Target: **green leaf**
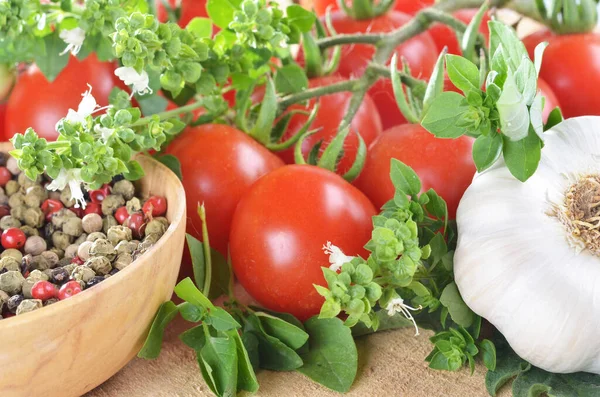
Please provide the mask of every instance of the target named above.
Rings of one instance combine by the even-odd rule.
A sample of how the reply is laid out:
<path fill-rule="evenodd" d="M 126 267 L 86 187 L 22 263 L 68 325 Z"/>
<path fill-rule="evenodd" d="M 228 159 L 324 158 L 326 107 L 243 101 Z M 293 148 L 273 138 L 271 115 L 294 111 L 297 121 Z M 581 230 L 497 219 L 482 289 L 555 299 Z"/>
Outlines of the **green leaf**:
<path fill-rule="evenodd" d="M 490 21 L 488 24 L 490 32 L 490 54 L 495 54 L 497 49 L 501 47 L 503 58 L 508 67 L 513 71 L 516 71 L 519 67 L 524 57 L 528 58 L 527 52 L 524 45 L 515 32 L 511 27 L 499 21 Z"/>
<path fill-rule="evenodd" d="M 237 349 L 235 340 L 231 336 L 223 337 L 213 337 L 206 334 L 206 343 L 199 353 L 206 366 L 212 370 L 212 374 L 211 378 L 214 379 L 215 394 L 219 396 L 235 396 L 237 391 L 237 372 L 238 368 L 237 361 Z"/>
<path fill-rule="evenodd" d="M 36 64 L 49 82 L 53 81 L 67 65 L 70 57 L 70 54 L 59 55 L 65 49 L 66 45 L 64 41 L 59 36 L 59 32 L 55 30 L 55 32 L 43 38 L 45 46 L 45 52 L 36 52 L 34 58 Z"/>
<path fill-rule="evenodd" d="M 201 350 L 204 346 L 206 341 L 206 336 L 204 332 L 204 327 L 201 325 L 199 325 L 194 327 L 187 330 L 179 335 L 179 339 L 185 344 L 189 347 L 197 351 Z"/>
<path fill-rule="evenodd" d="M 526 103 L 516 84 L 513 74 L 509 72 L 503 88 L 501 95 L 496 104 L 500 118 L 501 132 L 512 141 L 519 141 L 527 136 L 530 124 L 529 111 Z"/>
<path fill-rule="evenodd" d="M 162 347 L 162 343 L 166 326 L 172 321 L 178 312 L 178 308 L 172 301 L 167 301 L 161 305 L 154 319 L 148 335 L 144 344 L 137 357 L 148 359 L 158 358 Z"/>
<path fill-rule="evenodd" d="M 357 349 L 349 328 L 345 326 L 339 318 L 327 319 L 320 319 L 313 317 L 304 324 L 310 337 L 309 342 L 309 351 L 302 355 L 304 365 L 297 370 L 313 380 L 335 391 L 343 393 L 348 391 L 352 385 L 356 376 L 358 363 Z"/>
<path fill-rule="evenodd" d="M 208 298 L 211 299 L 215 299 L 223 295 L 228 295 L 229 291 L 229 285 L 230 275 L 229 266 L 224 256 L 219 252 L 212 248 L 211 247 L 212 269 L 212 278 L 210 290 Z"/>
<path fill-rule="evenodd" d="M 546 131 L 557 125 L 563 121 L 563 118 L 562 113 L 559 107 L 555 107 L 550 113 L 547 120 L 545 125 L 544 126 L 544 131 Z"/>
<path fill-rule="evenodd" d="M 298 5 L 292 5 L 286 8 L 286 12 L 289 24 L 296 27 L 300 32 L 304 33 L 309 32 L 312 28 L 316 20 L 315 14 Z"/>
<path fill-rule="evenodd" d="M 277 338 L 291 348 L 296 350 L 303 346 L 308 339 L 308 334 L 302 329 L 280 318 L 265 313 L 257 312 L 256 315 L 260 320 L 264 331 L 269 335 Z"/>
<path fill-rule="evenodd" d="M 126 164 L 127 168 L 127 172 L 123 173 L 124 177 L 129 180 L 132 181 L 139 180 L 145 175 L 143 170 L 140 164 L 136 161 L 131 161 Z"/>
<path fill-rule="evenodd" d="M 504 139 L 503 156 L 506 164 L 511 174 L 521 181 L 524 182 L 535 173 L 541 158 L 541 140 L 531 129 L 526 138 L 520 140 L 515 142 L 507 138 Z"/>
<path fill-rule="evenodd" d="M 358 324 L 351 328 L 352 334 L 354 337 L 358 337 L 372 334 L 372 333 L 408 327 L 413 325 L 411 321 L 400 315 L 389 316 L 386 310 L 381 309 L 374 313 L 379 320 L 379 326 L 376 331 L 371 328 L 366 326 L 363 322 L 359 322 Z"/>
<path fill-rule="evenodd" d="M 203 243 L 191 235 L 186 233 L 186 239 L 188 248 L 190 252 L 192 263 L 193 272 L 195 284 L 198 286 L 205 286 L 205 281 L 206 271 L 204 253 L 204 248 Z"/>
<path fill-rule="evenodd" d="M 210 311 L 208 316 L 205 320 L 205 324 L 206 323 L 218 331 L 228 331 L 237 329 L 242 327 L 228 312 L 223 309 L 219 307 L 213 307 Z"/>
<path fill-rule="evenodd" d="M 399 190 L 406 194 L 414 196 L 418 195 L 421 189 L 421 183 L 417 175 L 412 168 L 396 159 L 392 158 L 391 160 L 390 173 L 391 180 L 397 192 Z"/>
<path fill-rule="evenodd" d="M 491 396 L 495 396 L 500 388 L 510 380 L 521 373 L 530 369 L 531 365 L 516 355 L 510 348 L 507 343 L 499 345 L 497 353 L 496 367 L 494 371 L 488 371 L 485 378 L 486 389 Z"/>
<path fill-rule="evenodd" d="M 138 103 L 142 112 L 146 116 L 150 116 L 154 114 L 160 113 L 166 110 L 168 103 L 167 99 L 159 95 L 146 95 L 137 99 Z"/>
<path fill-rule="evenodd" d="M 210 38 L 212 35 L 212 21 L 207 18 L 194 17 L 188 24 L 185 29 L 191 33 L 194 37 L 199 38 Z"/>
<path fill-rule="evenodd" d="M 301 67 L 294 63 L 279 68 L 275 76 L 275 86 L 278 93 L 287 94 L 300 92 L 308 88 L 308 79 L 304 71 Z"/>
<path fill-rule="evenodd" d="M 481 351 L 484 364 L 488 370 L 493 371 L 496 369 L 496 352 L 495 345 L 489 339 L 485 339 L 480 342 L 479 347 Z"/>
<path fill-rule="evenodd" d="M 202 320 L 205 312 L 202 308 L 187 302 L 183 302 L 183 303 L 179 305 L 179 310 L 182 317 L 187 321 L 196 323 Z"/>
<path fill-rule="evenodd" d="M 183 179 L 182 176 L 181 166 L 180 162 L 178 158 L 174 156 L 169 154 L 157 156 L 154 158 L 166 166 L 181 180 Z"/>
<path fill-rule="evenodd" d="M 527 397 L 547 395 L 554 397 L 594 397 L 600 395 L 600 376 L 593 374 L 580 372 L 572 374 L 556 374 L 550 373 L 532 366 L 531 370 L 522 373 L 517 377 L 513 383 L 512 389 L 514 397 Z"/>
<path fill-rule="evenodd" d="M 239 334 L 235 329 L 226 333 L 235 341 L 237 353 L 237 363 L 238 367 L 237 376 L 237 391 L 247 391 L 251 393 L 255 393 L 258 390 L 259 386 L 248 352 Z"/>
<path fill-rule="evenodd" d="M 445 287 L 440 298 L 442 305 L 448 308 L 450 316 L 455 323 L 466 328 L 472 325 L 475 316 L 471 309 L 466 304 L 462 298 L 455 283 L 453 282 Z"/>
<path fill-rule="evenodd" d="M 455 92 L 443 92 L 433 100 L 429 109 L 425 114 L 421 122 L 422 126 L 431 133 L 440 138 L 457 138 L 465 134 L 466 129 L 460 126 L 460 121 L 464 118 L 465 114 L 468 110 L 467 106 L 463 105 L 463 96 Z"/>
<path fill-rule="evenodd" d="M 479 71 L 476 65 L 467 59 L 456 55 L 448 54 L 446 57 L 446 64 L 448 76 L 455 86 L 466 94 L 470 91 L 474 90 L 478 91 L 481 89 L 478 87 L 479 81 Z"/>
<path fill-rule="evenodd" d="M 430 189 L 425 193 L 428 198 L 428 202 L 424 206 L 428 213 L 433 216 L 439 219 L 447 219 L 448 217 L 447 205 L 444 199 L 436 193 L 433 189 Z"/>
<path fill-rule="evenodd" d="M 214 308 L 213 304 L 201 292 L 194 284 L 189 277 L 180 282 L 175 286 L 174 291 L 179 298 L 197 306 L 202 307 L 208 310 Z"/>
<path fill-rule="evenodd" d="M 208 0 L 206 7 L 210 18 L 215 25 L 222 29 L 228 29 L 229 23 L 233 21 L 235 11 L 240 10 L 240 5 L 242 2 L 242 0 Z"/>
<path fill-rule="evenodd" d="M 475 141 L 473 145 L 473 159 L 478 172 L 481 172 L 493 165 L 498 159 L 502 152 L 503 142 L 502 135 L 491 131 L 490 135 L 480 135 Z"/>

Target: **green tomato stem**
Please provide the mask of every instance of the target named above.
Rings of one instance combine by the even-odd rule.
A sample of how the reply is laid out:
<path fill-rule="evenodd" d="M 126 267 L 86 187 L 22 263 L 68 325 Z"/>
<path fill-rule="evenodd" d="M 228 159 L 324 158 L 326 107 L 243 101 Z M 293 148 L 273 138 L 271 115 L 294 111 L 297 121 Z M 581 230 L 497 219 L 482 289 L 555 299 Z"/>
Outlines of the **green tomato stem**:
<path fill-rule="evenodd" d="M 291 105 L 318 97 L 341 92 L 354 91 L 358 80 L 347 80 L 329 85 L 307 89 L 298 93 L 292 94 L 282 97 L 279 101 L 279 106 L 280 112 L 282 112 Z"/>

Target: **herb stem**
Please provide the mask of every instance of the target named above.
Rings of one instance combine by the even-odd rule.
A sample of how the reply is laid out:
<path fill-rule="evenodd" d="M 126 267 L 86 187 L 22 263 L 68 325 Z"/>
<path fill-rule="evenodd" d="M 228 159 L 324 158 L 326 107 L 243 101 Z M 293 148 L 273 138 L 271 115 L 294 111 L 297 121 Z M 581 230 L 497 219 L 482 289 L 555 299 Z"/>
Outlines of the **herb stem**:
<path fill-rule="evenodd" d="M 161 121 L 169 118 L 177 116 L 184 113 L 190 112 L 197 109 L 202 107 L 204 104 L 202 100 L 198 101 L 185 106 L 155 114 L 155 115 L 142 118 L 132 124 L 132 127 L 136 127 L 141 126 L 148 124 L 154 120 L 157 115 Z"/>
<path fill-rule="evenodd" d="M 358 81 L 356 78 L 355 79 L 343 81 L 329 85 L 312 88 L 307 89 L 298 93 L 292 94 L 282 97 L 279 101 L 279 108 L 282 110 L 293 104 L 301 102 L 318 97 L 341 92 L 354 91 L 356 84 Z"/>
<path fill-rule="evenodd" d="M 205 275 L 204 284 L 202 292 L 205 296 L 209 296 L 212 278 L 212 259 L 210 247 L 208 231 L 206 219 L 206 213 L 205 208 L 203 202 L 202 204 L 198 203 L 198 207 L 197 212 L 202 224 L 202 233 L 203 245 L 205 261 Z"/>

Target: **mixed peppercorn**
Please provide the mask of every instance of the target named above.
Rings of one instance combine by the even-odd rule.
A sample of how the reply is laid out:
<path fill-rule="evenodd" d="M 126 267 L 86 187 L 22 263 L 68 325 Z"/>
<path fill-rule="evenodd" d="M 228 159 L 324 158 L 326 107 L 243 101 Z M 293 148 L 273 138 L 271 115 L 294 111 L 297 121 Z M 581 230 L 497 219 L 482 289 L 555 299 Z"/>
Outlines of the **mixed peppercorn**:
<path fill-rule="evenodd" d="M 111 184 L 87 193 L 85 209 L 76 208 L 68 187 L 59 192 L 48 191 L 45 187 L 50 181 L 41 178 L 32 182 L 20 171 L 12 157 L 0 152 L 0 241 L 0 319 L 32 311 L 68 298 L 96 285 L 125 268 L 157 242 L 169 226 L 166 218 L 167 204 L 165 197 L 153 196 L 144 201 L 137 197 L 134 185 L 130 181 L 117 177 Z"/>

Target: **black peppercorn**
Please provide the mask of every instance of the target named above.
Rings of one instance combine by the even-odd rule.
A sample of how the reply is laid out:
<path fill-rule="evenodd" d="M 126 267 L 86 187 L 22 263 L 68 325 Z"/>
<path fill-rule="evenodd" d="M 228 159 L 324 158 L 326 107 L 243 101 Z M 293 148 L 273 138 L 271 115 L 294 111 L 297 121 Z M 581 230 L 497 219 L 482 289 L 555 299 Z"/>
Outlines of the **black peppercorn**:
<path fill-rule="evenodd" d="M 119 272 L 119 270 L 115 268 L 114 268 L 109 272 L 109 276 L 110 274 L 111 276 Z"/>
<path fill-rule="evenodd" d="M 6 268 L 1 268 L 0 270 L 0 274 L 2 274 L 8 271 L 8 269 Z"/>
<path fill-rule="evenodd" d="M 25 255 L 22 259 L 21 261 L 20 268 L 22 274 L 25 275 L 26 272 L 29 271 L 30 267 L 30 264 L 32 257 L 31 255 Z"/>
<path fill-rule="evenodd" d="M 11 313 L 16 314 L 17 309 L 20 304 L 24 299 L 24 295 L 14 295 L 9 298 L 9 299 L 6 304 L 7 309 L 11 312 Z"/>
<path fill-rule="evenodd" d="M 112 182 L 113 184 L 120 181 L 125 179 L 126 178 L 122 175 L 124 174 L 121 174 L 114 176 L 112 180 Z"/>
<path fill-rule="evenodd" d="M 69 279 L 69 273 L 66 269 L 62 268 L 56 268 L 51 271 L 50 281 L 55 284 L 62 284 L 68 281 Z"/>
<path fill-rule="evenodd" d="M 104 280 L 104 277 L 100 276 L 95 276 L 86 282 L 86 288 L 90 288 L 98 284 Z"/>

